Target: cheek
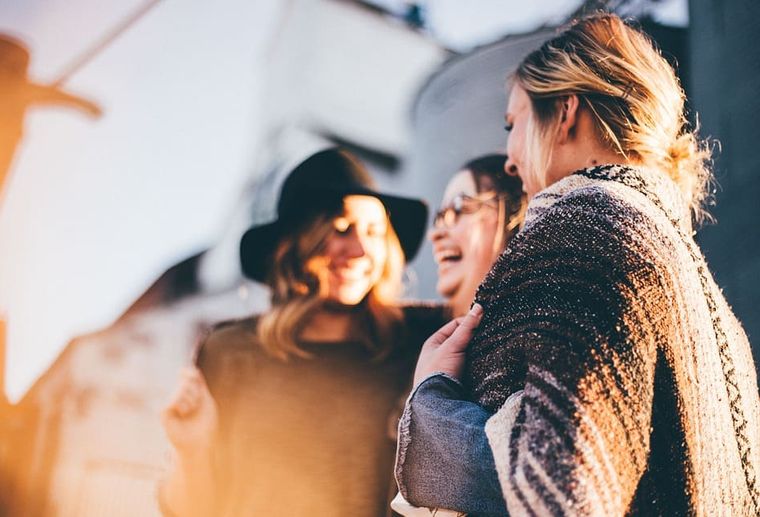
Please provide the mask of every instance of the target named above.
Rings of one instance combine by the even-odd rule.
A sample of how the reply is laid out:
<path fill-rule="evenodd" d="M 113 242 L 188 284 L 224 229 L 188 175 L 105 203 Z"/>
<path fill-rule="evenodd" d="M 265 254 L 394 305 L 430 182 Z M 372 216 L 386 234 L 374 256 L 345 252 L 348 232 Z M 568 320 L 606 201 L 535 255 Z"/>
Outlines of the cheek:
<path fill-rule="evenodd" d="M 303 266 L 303 272 L 304 272 L 317 278 L 323 283 L 329 274 L 330 260 L 325 254 L 319 254 L 321 255 L 313 256 L 306 261 Z"/>
<path fill-rule="evenodd" d="M 474 255 L 478 254 L 484 237 L 482 225 L 477 221 L 470 219 L 467 221 L 461 221 L 451 233 L 452 240 L 459 246 L 463 254 L 463 257 L 466 261 L 471 259 Z"/>
<path fill-rule="evenodd" d="M 495 234 L 496 221 L 486 220 L 481 220 L 468 225 L 466 235 L 466 243 L 462 243 L 465 250 L 465 258 L 470 268 L 481 268 L 485 261 L 490 265 Z"/>
<path fill-rule="evenodd" d="M 322 249 L 321 255 L 326 258 L 330 260 L 334 260 L 340 253 L 340 241 L 334 236 L 330 236 L 326 241 Z"/>
<path fill-rule="evenodd" d="M 365 247 L 365 250 L 369 250 L 368 256 L 369 255 L 373 263 L 373 269 L 376 271 L 382 271 L 385 265 L 388 255 L 387 251 L 387 247 L 384 241 L 380 241 L 375 243 L 369 244 Z"/>
<path fill-rule="evenodd" d="M 446 234 L 447 240 L 452 242 L 456 246 L 460 248 L 464 253 L 468 249 L 472 230 L 472 225 L 470 224 L 462 218 L 459 222 L 452 227 L 446 230 Z"/>
<path fill-rule="evenodd" d="M 507 146 L 507 154 L 510 158 L 512 162 L 517 163 L 521 163 L 522 159 L 523 147 L 522 136 L 519 131 L 513 131 L 510 135 L 508 139 Z"/>

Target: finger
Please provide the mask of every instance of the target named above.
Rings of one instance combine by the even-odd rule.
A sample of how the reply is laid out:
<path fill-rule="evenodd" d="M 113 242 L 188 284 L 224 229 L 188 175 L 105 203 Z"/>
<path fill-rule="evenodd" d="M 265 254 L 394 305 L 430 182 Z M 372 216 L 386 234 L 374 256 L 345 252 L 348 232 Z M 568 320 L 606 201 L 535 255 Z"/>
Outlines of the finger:
<path fill-rule="evenodd" d="M 180 392 L 185 390 L 197 394 L 196 396 L 201 396 L 204 392 L 208 392 L 209 390 L 202 372 L 194 368 L 185 368 L 180 375 Z"/>
<path fill-rule="evenodd" d="M 167 409 L 172 408 L 176 408 L 181 402 L 190 403 L 195 403 L 201 398 L 203 391 L 203 387 L 198 384 L 197 380 L 189 378 L 181 378 L 179 384 L 172 394 L 167 405 Z"/>
<path fill-rule="evenodd" d="M 188 394 L 178 401 L 176 408 L 176 412 L 180 417 L 185 418 L 192 415 L 200 409 L 203 403 L 200 398 L 192 395 L 193 394 Z"/>
<path fill-rule="evenodd" d="M 188 372 L 187 374 L 189 379 L 193 380 L 195 385 L 201 390 L 205 390 L 208 391 L 208 387 L 205 376 L 199 368 L 195 367 L 189 367 L 184 369 Z"/>
<path fill-rule="evenodd" d="M 447 339 L 448 339 L 460 324 L 460 318 L 458 318 L 450 321 L 440 328 L 432 335 L 426 340 L 425 345 L 428 346 L 434 346 L 436 347 L 443 343 Z"/>
<path fill-rule="evenodd" d="M 181 379 L 194 380 L 203 380 L 203 375 L 198 368 L 194 367 L 186 367 L 181 369 L 180 374 Z"/>
<path fill-rule="evenodd" d="M 183 379 L 177 387 L 172 396 L 171 401 L 175 402 L 185 398 L 197 398 L 200 388 L 197 384 L 197 382 L 189 379 Z"/>
<path fill-rule="evenodd" d="M 164 426 L 179 419 L 183 419 L 187 414 L 187 409 L 185 406 L 185 402 L 180 400 L 172 402 L 163 409 L 161 415 Z"/>
<path fill-rule="evenodd" d="M 482 306 L 476 303 L 466 315 L 458 326 L 454 330 L 450 336 L 445 342 L 445 346 L 453 352 L 459 352 L 464 350 L 468 345 L 475 330 L 478 326 L 481 320 L 483 313 Z"/>
<path fill-rule="evenodd" d="M 187 416 L 191 413 L 191 407 L 188 401 L 183 399 L 179 401 L 175 407 L 175 414 L 180 417 L 183 418 Z"/>
<path fill-rule="evenodd" d="M 184 413 L 189 404 L 192 402 L 192 398 L 187 392 L 187 390 L 183 390 L 178 392 L 170 404 L 170 407 L 179 413 Z"/>
<path fill-rule="evenodd" d="M 200 393 L 194 393 L 189 395 L 186 399 L 185 397 L 185 403 L 189 414 L 198 410 L 203 404 L 203 400 Z"/>
<path fill-rule="evenodd" d="M 462 319 L 460 326 L 465 328 L 472 332 L 479 325 L 482 318 L 483 313 L 483 309 L 481 305 L 475 302 L 470 310 Z"/>

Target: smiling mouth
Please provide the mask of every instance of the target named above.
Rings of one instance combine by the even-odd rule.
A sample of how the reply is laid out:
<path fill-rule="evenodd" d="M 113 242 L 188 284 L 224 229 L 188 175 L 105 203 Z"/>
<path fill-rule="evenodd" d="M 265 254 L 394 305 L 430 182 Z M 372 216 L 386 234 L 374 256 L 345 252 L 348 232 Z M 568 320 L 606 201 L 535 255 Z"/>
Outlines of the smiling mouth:
<path fill-rule="evenodd" d="M 367 271 L 346 269 L 341 270 L 333 270 L 333 274 L 341 280 L 343 281 L 352 282 L 363 280 L 370 274 Z"/>
<path fill-rule="evenodd" d="M 451 250 L 447 250 L 435 254 L 435 259 L 439 266 L 452 264 L 461 261 L 462 257 L 462 253 Z"/>

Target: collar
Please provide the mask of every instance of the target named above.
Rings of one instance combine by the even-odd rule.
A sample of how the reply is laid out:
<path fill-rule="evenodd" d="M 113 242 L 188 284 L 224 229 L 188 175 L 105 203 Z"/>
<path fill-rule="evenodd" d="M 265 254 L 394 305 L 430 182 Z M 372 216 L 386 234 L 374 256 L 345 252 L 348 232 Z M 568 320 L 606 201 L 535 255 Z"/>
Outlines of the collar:
<path fill-rule="evenodd" d="M 601 188 L 608 191 L 613 191 L 619 196 L 641 195 L 660 210 L 674 226 L 688 234 L 692 233 L 690 211 L 679 188 L 669 176 L 656 170 L 619 164 L 606 164 L 578 170 L 537 193 L 529 204 L 525 225 L 527 227 L 558 201 L 569 194 L 583 188 Z"/>

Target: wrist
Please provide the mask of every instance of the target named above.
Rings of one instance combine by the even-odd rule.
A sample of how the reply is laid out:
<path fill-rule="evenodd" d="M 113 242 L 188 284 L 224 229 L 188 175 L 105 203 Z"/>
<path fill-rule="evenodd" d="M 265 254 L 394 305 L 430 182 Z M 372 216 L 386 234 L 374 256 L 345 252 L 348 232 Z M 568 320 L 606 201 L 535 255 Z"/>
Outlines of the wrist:
<path fill-rule="evenodd" d="M 461 369 L 454 371 L 450 368 L 442 367 L 434 370 L 428 369 L 414 373 L 413 386 L 417 386 L 428 379 L 435 376 L 442 376 L 455 382 L 461 384 L 460 378 L 461 376 Z"/>
<path fill-rule="evenodd" d="M 437 387 L 443 385 L 450 386 L 453 390 L 462 391 L 465 389 L 463 384 L 458 378 L 454 377 L 443 371 L 436 371 L 426 375 L 413 385 L 409 398 L 412 398 L 419 389 L 428 389 L 429 386 Z"/>

